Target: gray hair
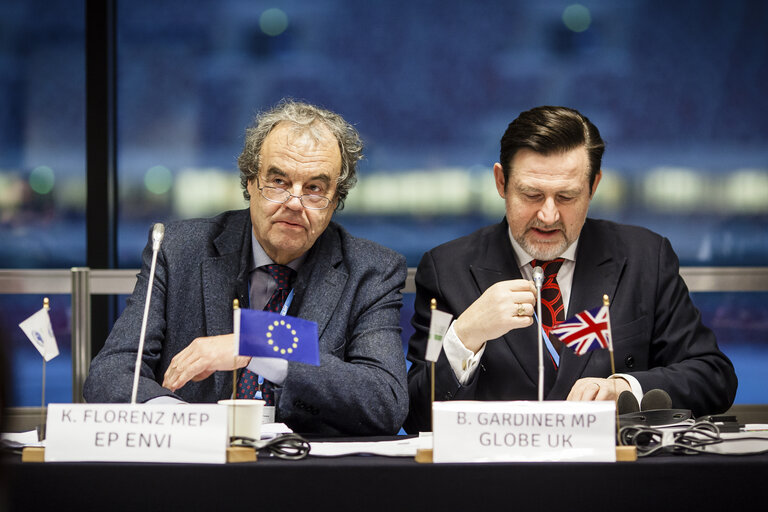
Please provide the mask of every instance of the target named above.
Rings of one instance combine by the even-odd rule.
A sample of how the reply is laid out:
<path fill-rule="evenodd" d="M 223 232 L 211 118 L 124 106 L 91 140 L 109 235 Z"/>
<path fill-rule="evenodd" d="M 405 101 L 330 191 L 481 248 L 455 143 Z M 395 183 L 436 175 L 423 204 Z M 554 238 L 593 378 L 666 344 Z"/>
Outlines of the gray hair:
<path fill-rule="evenodd" d="M 311 104 L 289 100 L 283 100 L 273 108 L 257 115 L 252 126 L 246 130 L 245 142 L 243 150 L 238 159 L 244 198 L 249 201 L 250 195 L 247 189 L 247 184 L 257 176 L 260 164 L 260 152 L 265 139 L 275 126 L 282 122 L 292 123 L 300 130 L 308 131 L 317 139 L 323 138 L 318 126 L 325 126 L 334 136 L 338 142 L 342 161 L 341 170 L 337 183 L 336 195 L 338 199 L 337 210 L 343 209 L 345 199 L 349 191 L 357 183 L 356 164 L 363 156 L 363 143 L 356 129 L 339 115 Z"/>

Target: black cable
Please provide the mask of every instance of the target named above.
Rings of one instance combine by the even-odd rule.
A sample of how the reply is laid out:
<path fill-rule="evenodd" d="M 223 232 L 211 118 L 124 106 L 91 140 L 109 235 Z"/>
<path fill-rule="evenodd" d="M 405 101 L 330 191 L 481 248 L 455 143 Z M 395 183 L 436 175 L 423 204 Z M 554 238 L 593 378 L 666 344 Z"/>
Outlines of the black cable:
<path fill-rule="evenodd" d="M 247 437 L 239 436 L 234 436 L 230 438 L 230 446 L 245 446 L 252 447 L 257 450 L 266 450 L 272 455 L 279 458 L 289 460 L 297 460 L 302 459 L 308 455 L 311 449 L 310 444 L 307 440 L 298 434 L 294 433 L 279 434 L 274 438 L 262 441 Z"/>
<path fill-rule="evenodd" d="M 722 442 L 719 434 L 719 430 L 714 424 L 707 422 L 700 422 L 679 430 L 666 430 L 641 426 L 626 426 L 621 428 L 619 434 L 621 444 L 636 446 L 639 457 L 648 456 L 661 452 L 691 454 L 700 453 L 704 451 L 701 447 Z"/>
<path fill-rule="evenodd" d="M 620 444 L 636 446 L 639 458 L 663 452 L 677 454 L 696 454 L 703 453 L 721 455 L 754 455 L 768 453 L 768 449 L 765 450 L 733 453 L 725 451 L 721 452 L 707 449 L 708 446 L 730 442 L 750 440 L 768 441 L 768 439 L 760 437 L 744 437 L 725 439 L 721 438 L 719 428 L 711 422 L 701 421 L 679 430 L 659 429 L 641 426 L 630 426 L 622 427 L 619 432 Z"/>

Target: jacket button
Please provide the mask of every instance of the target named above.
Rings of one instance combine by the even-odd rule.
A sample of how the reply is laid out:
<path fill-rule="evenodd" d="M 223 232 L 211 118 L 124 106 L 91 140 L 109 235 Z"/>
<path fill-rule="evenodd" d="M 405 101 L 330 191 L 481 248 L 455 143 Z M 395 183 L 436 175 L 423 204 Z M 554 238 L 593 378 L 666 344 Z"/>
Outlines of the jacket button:
<path fill-rule="evenodd" d="M 624 362 L 626 367 L 629 368 L 633 368 L 634 366 L 634 358 L 632 355 L 628 355 L 627 357 L 626 355 Z"/>

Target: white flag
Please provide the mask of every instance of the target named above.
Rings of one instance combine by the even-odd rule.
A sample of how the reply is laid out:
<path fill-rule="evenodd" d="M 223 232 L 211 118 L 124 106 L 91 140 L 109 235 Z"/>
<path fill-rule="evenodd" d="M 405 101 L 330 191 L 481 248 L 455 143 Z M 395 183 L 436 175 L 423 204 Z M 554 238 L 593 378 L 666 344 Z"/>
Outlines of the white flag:
<path fill-rule="evenodd" d="M 59 355 L 59 351 L 52 327 L 48 312 L 45 308 L 41 308 L 40 310 L 19 324 L 19 326 L 44 358 L 46 362 Z"/>
<path fill-rule="evenodd" d="M 431 312 L 430 329 L 425 358 L 427 361 L 436 362 L 441 351 L 444 336 L 450 326 L 453 315 L 434 309 Z"/>

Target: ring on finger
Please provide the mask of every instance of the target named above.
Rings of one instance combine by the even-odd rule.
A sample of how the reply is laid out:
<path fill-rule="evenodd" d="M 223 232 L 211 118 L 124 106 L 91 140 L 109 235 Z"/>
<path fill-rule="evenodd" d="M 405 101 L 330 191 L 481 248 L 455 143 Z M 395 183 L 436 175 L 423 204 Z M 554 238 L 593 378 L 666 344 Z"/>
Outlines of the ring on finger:
<path fill-rule="evenodd" d="M 517 316 L 524 316 L 525 314 L 525 308 L 524 304 L 520 303 L 518 303 L 517 306 Z"/>

